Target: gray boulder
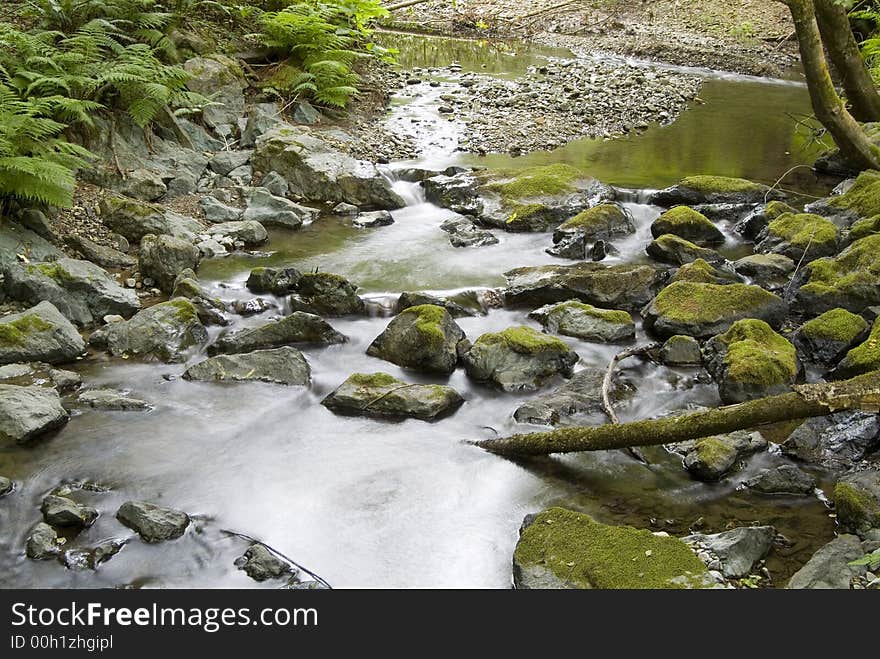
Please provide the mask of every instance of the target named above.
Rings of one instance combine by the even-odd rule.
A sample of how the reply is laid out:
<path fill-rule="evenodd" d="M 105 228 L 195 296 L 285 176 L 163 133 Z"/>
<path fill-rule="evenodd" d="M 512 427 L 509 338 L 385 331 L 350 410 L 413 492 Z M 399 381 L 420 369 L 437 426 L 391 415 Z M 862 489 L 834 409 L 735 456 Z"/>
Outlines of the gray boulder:
<path fill-rule="evenodd" d="M 327 316 L 340 316 L 363 313 L 365 308 L 363 300 L 356 294 L 357 287 L 342 276 L 330 273 L 303 273 L 297 281 L 294 291 L 288 299 L 291 310 Z"/>
<path fill-rule="evenodd" d="M 57 558 L 61 552 L 60 545 L 60 539 L 56 531 L 50 526 L 43 522 L 39 522 L 34 528 L 27 539 L 26 544 L 26 553 L 27 557 L 33 560 L 48 560 Z"/>
<path fill-rule="evenodd" d="M 646 253 L 657 261 L 679 266 L 694 262 L 699 259 L 716 266 L 724 264 L 726 260 L 717 252 L 711 249 L 701 247 L 674 234 L 663 234 L 649 243 L 646 249 Z"/>
<path fill-rule="evenodd" d="M 132 268 L 137 262 L 135 258 L 113 247 L 99 244 L 84 236 L 73 234 L 66 239 L 67 244 L 77 250 L 85 259 L 105 268 Z"/>
<path fill-rule="evenodd" d="M 547 332 L 578 338 L 587 341 L 610 343 L 632 340 L 635 336 L 635 325 L 629 313 L 625 311 L 609 310 L 602 309 L 574 300 L 542 307 L 530 313 L 529 317 L 539 321 Z"/>
<path fill-rule="evenodd" d="M 243 570 L 249 577 L 259 582 L 293 576 L 298 571 L 291 564 L 283 560 L 270 551 L 264 544 L 256 543 L 250 546 L 241 557 L 237 558 L 234 564 L 239 570 Z"/>
<path fill-rule="evenodd" d="M 187 84 L 189 89 L 212 99 L 214 103 L 204 108 L 202 112 L 202 118 L 206 125 L 214 130 L 219 136 L 230 137 L 238 133 L 238 119 L 244 115 L 245 105 L 244 90 L 246 86 L 241 69 L 237 62 L 223 55 L 213 54 L 206 57 L 196 57 L 186 61 L 183 67 L 192 76 Z"/>
<path fill-rule="evenodd" d="M 242 132 L 240 144 L 243 148 L 252 148 L 255 144 L 258 137 L 275 128 L 289 127 L 282 117 L 282 111 L 279 105 L 275 103 L 258 103 L 253 105 L 248 109 L 245 128 Z"/>
<path fill-rule="evenodd" d="M 46 523 L 54 527 L 86 528 L 92 525 L 98 516 L 98 512 L 94 508 L 80 504 L 66 497 L 50 495 L 44 498 L 41 507 L 41 512 Z"/>
<path fill-rule="evenodd" d="M 762 286 L 771 287 L 776 287 L 781 284 L 787 283 L 795 269 L 796 265 L 792 259 L 783 254 L 756 254 L 743 257 L 733 262 L 732 266 L 737 274 L 751 279 Z"/>
<path fill-rule="evenodd" d="M 48 261 L 63 257 L 66 255 L 54 245 L 39 235 L 15 222 L 3 222 L 0 226 L 0 270 L 4 269 L 10 265 L 20 262 L 19 255 L 27 255 L 29 260 L 38 261 Z"/>
<path fill-rule="evenodd" d="M 236 221 L 242 217 L 244 211 L 240 209 L 225 204 L 214 196 L 206 195 L 200 201 L 200 205 L 203 211 L 206 221 L 213 223 L 222 223 Z"/>
<path fill-rule="evenodd" d="M 183 375 L 184 379 L 196 381 L 258 381 L 290 385 L 308 385 L 310 381 L 310 367 L 301 352 L 293 347 L 285 346 L 278 348 L 254 351 L 240 354 L 222 355 L 211 357 L 188 368 Z"/>
<path fill-rule="evenodd" d="M 186 298 L 195 306 L 200 321 L 204 324 L 225 325 L 229 322 L 223 314 L 227 309 L 226 304 L 219 298 L 215 297 L 193 277 L 186 275 L 195 274 L 190 271 L 183 271 L 176 280 L 171 294 L 171 298 Z"/>
<path fill-rule="evenodd" d="M 768 443 L 758 432 L 736 431 L 732 433 L 683 442 L 670 448 L 685 454 L 683 465 L 695 479 L 710 482 L 719 480 L 735 467 L 738 461 L 744 457 L 767 448 Z"/>
<path fill-rule="evenodd" d="M 867 454 L 880 446 L 880 416 L 859 411 L 844 411 L 825 416 L 807 419 L 789 435 L 781 445 L 782 452 L 787 456 L 834 471 L 844 470 L 854 465 Z"/>
<path fill-rule="evenodd" d="M 0 364 L 19 362 L 40 361 L 52 364 L 72 361 L 84 352 L 85 344 L 75 327 L 50 302 L 44 301 L 23 312 L 8 315 L 0 319 Z"/>
<path fill-rule="evenodd" d="M 421 181 L 427 201 L 441 207 L 463 215 L 474 216 L 482 216 L 483 208 L 483 203 L 480 198 L 478 190 L 479 184 L 475 176 L 465 171 L 454 175 L 440 175 L 428 178 Z"/>
<path fill-rule="evenodd" d="M 461 348 L 466 340 L 465 334 L 443 307 L 432 305 L 419 305 L 404 310 L 393 319 L 382 333 L 368 347 L 367 354 L 415 370 L 438 373 L 451 373 L 455 370 Z"/>
<path fill-rule="evenodd" d="M 286 197 L 289 192 L 289 186 L 286 180 L 281 175 L 276 172 L 269 172 L 262 177 L 261 186 L 267 189 L 273 195 L 282 197 Z"/>
<path fill-rule="evenodd" d="M 174 287 L 174 283 L 179 274 L 186 269 L 195 270 L 198 266 L 200 255 L 198 248 L 190 242 L 167 235 L 147 235 L 142 238 L 139 256 L 139 269 L 144 276 L 153 278 L 164 292 L 171 292 Z"/>
<path fill-rule="evenodd" d="M 0 440 L 10 440 L 22 444 L 28 442 L 45 433 L 58 428 L 67 423 L 69 415 L 62 405 L 59 395 L 54 389 L 36 386 L 27 387 L 12 385 L 0 385 Z"/>
<path fill-rule="evenodd" d="M 249 195 L 247 208 L 242 216 L 243 220 L 255 221 L 265 226 L 289 229 L 299 229 L 303 223 L 313 220 L 317 215 L 317 211 L 301 205 L 282 197 L 273 195 L 264 188 L 254 188 Z"/>
<path fill-rule="evenodd" d="M 470 219 L 460 215 L 443 222 L 440 226 L 441 230 L 449 234 L 449 240 L 451 245 L 456 248 L 471 247 L 481 247 L 496 244 L 500 241 L 492 232 L 481 229 Z"/>
<path fill-rule="evenodd" d="M 261 267 L 253 269 L 250 273 L 246 283 L 247 288 L 255 294 L 270 293 L 281 296 L 295 291 L 303 275 L 300 271 L 294 268 L 278 268 Z"/>
<path fill-rule="evenodd" d="M 661 347 L 659 355 L 661 363 L 670 366 L 699 366 L 702 362 L 702 353 L 700 345 L 698 341 L 692 337 L 681 335 L 674 335 L 665 341 Z"/>
<path fill-rule="evenodd" d="M 346 337 L 338 332 L 319 316 L 302 312 L 295 312 L 288 316 L 256 327 L 244 329 L 222 336 L 208 348 L 210 355 L 251 352 L 260 349 L 280 347 L 300 343 L 327 344 L 337 344 L 346 342 Z"/>
<path fill-rule="evenodd" d="M 748 576 L 768 553 L 772 547 L 776 532 L 773 526 L 760 526 L 756 527 L 739 527 L 719 533 L 707 535 L 698 533 L 682 538 L 684 542 L 710 554 L 714 559 L 720 562 L 720 570 L 726 578 L 742 578 Z"/>
<path fill-rule="evenodd" d="M 448 386 L 429 384 L 408 384 L 383 373 L 366 374 L 358 373 L 352 375 L 341 385 L 322 401 L 323 405 L 337 414 L 360 415 L 387 418 L 415 418 L 425 420 L 432 420 L 454 411 L 463 403 L 463 399 L 458 392 Z"/>
<path fill-rule="evenodd" d="M 82 392 L 77 398 L 77 402 L 82 405 L 95 409 L 114 411 L 144 411 L 150 409 L 151 405 L 146 401 L 129 396 L 125 393 L 110 389 L 93 389 Z"/>
<path fill-rule="evenodd" d="M 163 206 L 144 202 L 121 196 L 107 196 L 101 200 L 99 205 L 101 221 L 113 231 L 120 234 L 133 243 L 137 243 L 147 234 L 168 235 L 191 242 L 203 229 L 197 220 L 165 210 Z"/>
<path fill-rule="evenodd" d="M 245 150 L 233 151 L 229 150 L 217 153 L 208 163 L 208 167 L 217 174 L 225 176 L 237 168 L 249 163 L 252 155 L 252 150 Z"/>
<path fill-rule="evenodd" d="M 677 184 L 653 194 L 648 203 L 666 207 L 678 205 L 713 204 L 759 204 L 771 200 L 783 199 L 784 194 L 775 189 L 771 190 L 768 186 L 743 179 L 717 176 L 691 176 L 683 179 Z"/>
<path fill-rule="evenodd" d="M 569 381 L 550 392 L 530 399 L 519 406 L 514 413 L 516 422 L 540 425 L 555 425 L 565 418 L 583 414 L 597 413 L 602 411 L 602 389 L 605 371 L 597 368 L 586 368 L 576 373 Z M 615 379 L 610 394 L 612 402 L 621 400 L 628 389 Z"/>
<path fill-rule="evenodd" d="M 357 215 L 353 221 L 354 226 L 361 228 L 374 228 L 384 226 L 388 226 L 394 223 L 393 217 L 389 211 L 385 210 L 377 210 L 379 211 L 362 212 Z"/>
<path fill-rule="evenodd" d="M 107 315 L 116 314 L 127 317 L 137 312 L 141 305 L 135 292 L 122 286 L 102 268 L 88 261 L 65 258 L 52 262 L 29 264 L 17 264 L 4 270 L 4 290 L 10 298 L 34 304 L 43 301 L 51 302 L 63 315 L 79 326 L 90 325 Z"/>
<path fill-rule="evenodd" d="M 790 589 L 849 589 L 853 578 L 866 573 L 866 566 L 853 566 L 849 564 L 861 558 L 864 553 L 859 540 L 856 536 L 843 534 L 833 540 L 817 551 L 804 566 L 793 575 L 785 588 Z"/>
<path fill-rule="evenodd" d="M 812 494 L 817 486 L 816 478 L 793 465 L 787 464 L 782 464 L 776 467 L 760 470 L 756 475 L 748 479 L 745 483 L 748 488 L 754 491 L 769 494 L 781 494 L 804 495 Z"/>
<path fill-rule="evenodd" d="M 121 523 L 137 532 L 145 542 L 152 543 L 176 539 L 183 535 L 191 520 L 186 513 L 141 501 L 127 501 L 118 509 L 116 517 Z"/>
<path fill-rule="evenodd" d="M 214 239 L 220 241 L 224 238 L 229 238 L 236 242 L 242 242 L 246 248 L 262 244 L 268 241 L 269 237 L 267 232 L 263 225 L 256 221 L 251 220 L 218 223 L 211 226 L 208 231 L 209 235 Z"/>

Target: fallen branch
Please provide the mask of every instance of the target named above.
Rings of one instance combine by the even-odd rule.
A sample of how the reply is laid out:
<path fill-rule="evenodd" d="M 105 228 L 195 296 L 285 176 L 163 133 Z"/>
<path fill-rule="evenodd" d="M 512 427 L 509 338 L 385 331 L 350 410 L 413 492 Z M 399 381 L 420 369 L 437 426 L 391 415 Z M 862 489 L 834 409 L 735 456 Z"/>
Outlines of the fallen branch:
<path fill-rule="evenodd" d="M 603 409 L 613 424 L 621 423 L 613 408 L 610 396 L 615 367 L 622 361 L 631 357 L 641 355 L 645 355 L 661 346 L 657 342 L 643 346 L 639 346 L 627 349 L 615 355 L 611 360 L 606 371 L 603 381 L 601 393 L 602 395 L 602 405 Z"/>
<path fill-rule="evenodd" d="M 384 7 L 387 11 L 391 12 L 408 7 L 430 1 L 428 0 L 405 0 L 405 1 Z"/>
<path fill-rule="evenodd" d="M 246 534 L 226 529 L 221 529 L 221 532 L 227 535 L 240 538 L 255 544 L 259 544 L 265 547 L 266 549 L 280 558 L 286 561 L 299 570 L 305 573 L 329 589 L 333 589 L 331 585 L 317 574 L 311 571 L 266 543 Z"/>
<path fill-rule="evenodd" d="M 699 411 L 677 416 L 618 424 L 607 424 L 599 426 L 562 428 L 551 431 L 516 435 L 505 438 L 479 441 L 476 445 L 499 455 L 519 456 L 615 449 L 666 444 L 758 427 L 779 422 L 825 415 L 838 410 L 859 409 L 875 413 L 880 411 L 880 371 L 875 371 L 845 381 L 795 386 L 792 392 L 745 402 L 734 405 Z"/>

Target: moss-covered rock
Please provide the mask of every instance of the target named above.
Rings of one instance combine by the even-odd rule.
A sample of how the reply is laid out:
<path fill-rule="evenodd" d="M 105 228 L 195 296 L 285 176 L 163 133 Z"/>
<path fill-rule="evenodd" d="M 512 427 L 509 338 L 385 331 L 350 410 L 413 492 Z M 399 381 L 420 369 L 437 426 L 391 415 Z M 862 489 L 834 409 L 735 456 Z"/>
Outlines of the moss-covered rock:
<path fill-rule="evenodd" d="M 682 443 L 671 447 L 685 455 L 683 464 L 692 477 L 701 481 L 712 482 L 720 480 L 732 470 L 742 458 L 766 449 L 769 443 L 756 431 L 736 431 L 731 433 Z"/>
<path fill-rule="evenodd" d="M 522 589 L 572 588 L 579 589 L 671 589 L 712 587 L 713 580 L 702 562 L 690 548 L 679 539 L 625 526 L 611 526 L 599 523 L 587 515 L 556 507 L 526 518 L 513 557 L 513 574 L 515 587 Z"/>
<path fill-rule="evenodd" d="M 795 262 L 790 258 L 781 254 L 770 253 L 772 254 L 755 254 L 743 257 L 733 263 L 733 268 L 738 275 L 749 278 L 766 288 L 776 289 L 789 281 L 796 267 Z"/>
<path fill-rule="evenodd" d="M 61 363 L 73 360 L 85 351 L 85 343 L 74 326 L 49 301 L 44 301 L 23 312 L 8 315 L 0 319 L 0 364 L 8 364 L 18 362 L 34 362 Z"/>
<path fill-rule="evenodd" d="M 871 235 L 854 242 L 836 257 L 823 258 L 810 263 L 806 270 L 806 282 L 798 289 L 796 299 L 797 305 L 806 312 L 817 313 L 840 307 L 859 314 L 868 306 L 880 304 L 880 257 L 880 235 Z"/>
<path fill-rule="evenodd" d="M 722 244 L 725 240 L 723 233 L 703 214 L 687 206 L 677 206 L 665 212 L 651 224 L 652 237 L 657 238 L 665 234 L 674 234 L 702 247 Z"/>
<path fill-rule="evenodd" d="M 837 484 L 834 491 L 834 499 L 838 522 L 843 530 L 861 534 L 873 528 L 880 528 L 880 470 L 870 469 L 845 475 Z"/>
<path fill-rule="evenodd" d="M 645 328 L 662 337 L 667 337 L 677 334 L 705 338 L 727 331 L 734 322 L 746 318 L 755 318 L 767 322 L 771 327 L 779 328 L 786 317 L 787 308 L 782 299 L 756 286 L 741 284 L 720 285 L 691 282 L 675 282 L 663 289 L 643 310 Z"/>
<path fill-rule="evenodd" d="M 875 321 L 874 325 L 867 339 L 862 343 L 849 351 L 834 372 L 835 378 L 849 378 L 861 374 L 880 369 L 880 322 Z"/>
<path fill-rule="evenodd" d="M 771 221 L 766 228 L 758 237 L 757 251 L 770 252 L 784 255 L 796 261 L 803 260 L 807 262 L 836 253 L 839 239 L 837 226 L 832 222 L 817 215 L 806 213 L 786 213 Z"/>
<path fill-rule="evenodd" d="M 367 354 L 415 370 L 438 373 L 451 373 L 455 369 L 460 352 L 465 346 L 466 336 L 447 310 L 439 306 L 427 304 L 407 308 L 395 317 L 386 328 L 369 346 Z"/>
<path fill-rule="evenodd" d="M 553 239 L 554 243 L 558 243 L 563 240 L 574 235 L 580 236 L 587 240 L 610 240 L 635 233 L 636 227 L 631 214 L 621 206 L 615 203 L 603 203 L 579 213 L 559 226 L 554 232 Z"/>
<path fill-rule="evenodd" d="M 511 327 L 500 332 L 483 334 L 462 357 L 468 375 L 478 381 L 489 381 L 505 391 L 536 390 L 556 375 L 571 376 L 573 367 L 579 358 L 562 340 L 527 327 Z"/>
<path fill-rule="evenodd" d="M 270 293 L 280 296 L 295 291 L 303 275 L 300 271 L 291 267 L 283 268 L 259 267 L 253 269 L 250 273 L 246 283 L 247 288 L 252 292 L 257 294 Z"/>
<path fill-rule="evenodd" d="M 777 190 L 773 190 L 762 184 L 739 178 L 700 175 L 685 178 L 675 185 L 655 193 L 650 199 L 650 203 L 666 207 L 678 205 L 711 204 L 721 204 L 730 203 L 745 204 L 749 203 L 756 204 L 761 203 L 768 199 L 781 199 L 784 195 Z"/>
<path fill-rule="evenodd" d="M 880 172 L 873 170 L 866 170 L 859 174 L 854 184 L 845 193 L 831 198 L 823 205 L 836 212 L 839 216 L 851 221 L 857 218 L 867 218 L 880 214 Z"/>
<path fill-rule="evenodd" d="M 463 399 L 458 392 L 448 386 L 432 384 L 409 384 L 384 373 L 365 374 L 357 373 L 351 376 L 341 385 L 322 401 L 322 405 L 339 414 L 371 416 L 385 418 L 415 418 L 428 421 L 441 417 L 457 409 L 463 403 Z"/>
<path fill-rule="evenodd" d="M 738 281 L 731 273 L 715 268 L 702 258 L 698 258 L 693 261 L 684 264 L 677 269 L 670 280 L 670 283 L 679 281 L 705 283 L 718 284 L 726 284 Z"/>
<path fill-rule="evenodd" d="M 848 235 L 848 240 L 853 241 L 872 235 L 880 234 L 880 215 L 876 215 L 869 218 L 859 220 L 851 225 Z"/>
<path fill-rule="evenodd" d="M 198 266 L 200 255 L 199 249 L 189 241 L 167 235 L 147 235 L 142 238 L 139 254 L 139 269 L 144 276 L 154 278 L 159 288 L 169 294 L 173 289 L 175 280 L 181 272 L 188 269 L 195 270 Z"/>
<path fill-rule="evenodd" d="M 728 331 L 709 340 L 704 347 L 704 358 L 706 365 L 718 384 L 721 399 L 726 403 L 735 403 L 788 391 L 796 379 L 799 371 L 795 347 L 763 321 L 755 319 L 742 319 L 734 323 Z"/>
<path fill-rule="evenodd" d="M 695 366 L 702 364 L 702 355 L 700 345 L 698 341 L 691 336 L 675 335 L 665 341 L 661 347 L 659 356 L 662 363 L 671 366 Z"/>
<path fill-rule="evenodd" d="M 578 338 L 587 341 L 610 343 L 629 340 L 635 337 L 635 326 L 630 314 L 626 311 L 601 309 L 575 300 L 570 300 L 562 303 L 544 306 L 530 313 L 529 317 L 539 321 L 547 332 Z"/>
<path fill-rule="evenodd" d="M 786 213 L 798 213 L 796 209 L 783 202 L 774 199 L 765 205 L 756 208 L 741 219 L 734 225 L 734 230 L 745 238 L 751 240 L 755 240 L 760 233 L 766 228 L 771 221 Z"/>
<path fill-rule="evenodd" d="M 214 296 L 193 277 L 187 276 L 178 276 L 174 283 L 173 289 L 171 293 L 171 298 L 186 298 L 196 307 L 198 315 L 202 323 L 206 325 L 212 324 L 225 325 L 229 323 L 224 314 L 227 309 L 226 304 L 219 298 Z M 185 274 L 195 274 L 189 272 Z"/>
<path fill-rule="evenodd" d="M 701 247 L 685 239 L 673 234 L 663 234 L 649 243 L 646 249 L 647 254 L 658 261 L 675 265 L 683 265 L 699 259 L 712 264 L 721 264 L 726 261 L 717 251 Z"/>
<path fill-rule="evenodd" d="M 197 220 L 168 211 L 161 205 L 144 202 L 120 195 L 108 195 L 102 199 L 99 205 L 101 221 L 111 230 L 120 234 L 133 243 L 137 243 L 147 234 L 168 235 L 192 242 L 203 229 Z"/>
<path fill-rule="evenodd" d="M 829 364 L 836 362 L 867 333 L 868 324 L 863 318 L 844 309 L 837 308 L 826 312 L 800 326 L 795 332 L 792 339 L 802 357 L 808 361 Z"/>

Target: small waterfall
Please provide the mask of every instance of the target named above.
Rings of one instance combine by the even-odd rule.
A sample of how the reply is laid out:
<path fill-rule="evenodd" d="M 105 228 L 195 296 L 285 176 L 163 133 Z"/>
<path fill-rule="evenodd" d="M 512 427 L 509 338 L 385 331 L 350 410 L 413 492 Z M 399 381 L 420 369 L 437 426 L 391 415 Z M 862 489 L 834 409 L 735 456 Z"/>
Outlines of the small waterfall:
<path fill-rule="evenodd" d="M 617 192 L 617 201 L 624 203 L 630 203 L 642 205 L 649 205 L 649 198 L 657 191 L 653 189 L 636 189 L 616 188 Z"/>
<path fill-rule="evenodd" d="M 425 197 L 423 189 L 420 183 L 416 182 L 411 182 L 398 179 L 395 171 L 386 167 L 379 169 L 382 175 L 391 185 L 393 190 L 404 199 L 406 206 L 412 206 L 425 203 Z"/>

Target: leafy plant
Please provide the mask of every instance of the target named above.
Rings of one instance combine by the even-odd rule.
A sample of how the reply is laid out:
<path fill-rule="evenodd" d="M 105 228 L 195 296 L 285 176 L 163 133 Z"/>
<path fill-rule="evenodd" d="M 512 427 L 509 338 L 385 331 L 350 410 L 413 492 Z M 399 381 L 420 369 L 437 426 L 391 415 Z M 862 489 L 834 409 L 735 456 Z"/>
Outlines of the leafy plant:
<path fill-rule="evenodd" d="M 875 570 L 880 569 L 880 548 L 872 552 L 867 554 L 861 558 L 847 564 L 851 566 L 866 566 L 870 570 Z"/>

